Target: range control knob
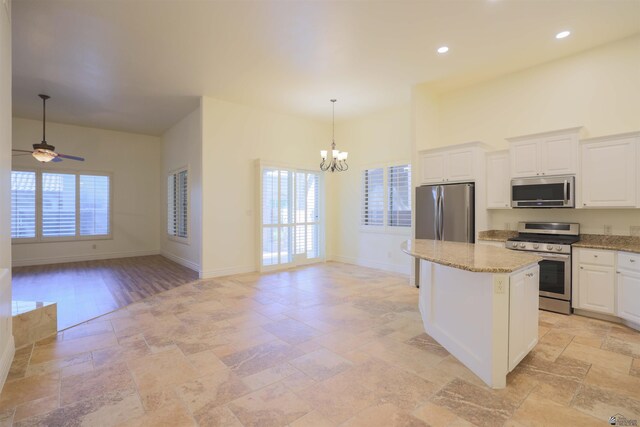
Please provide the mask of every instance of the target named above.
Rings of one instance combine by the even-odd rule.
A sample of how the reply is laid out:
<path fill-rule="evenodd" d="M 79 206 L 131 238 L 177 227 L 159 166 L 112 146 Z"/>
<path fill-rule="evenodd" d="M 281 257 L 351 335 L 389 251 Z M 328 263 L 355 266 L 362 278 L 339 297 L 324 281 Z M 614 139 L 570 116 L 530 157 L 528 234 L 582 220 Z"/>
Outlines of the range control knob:
<path fill-rule="evenodd" d="M 548 250 L 553 250 L 553 245 L 547 245 L 546 248 Z"/>
<path fill-rule="evenodd" d="M 556 250 L 561 251 L 562 250 L 562 246 L 558 245 L 556 246 Z"/>
<path fill-rule="evenodd" d="M 533 246 L 534 249 L 538 249 L 539 248 L 539 244 L 538 243 L 534 243 Z"/>
<path fill-rule="evenodd" d="M 516 248 L 518 245 L 518 243 L 517 242 L 513 242 L 512 245 L 512 247 Z"/>
<path fill-rule="evenodd" d="M 526 244 L 524 243 L 520 243 L 520 248 L 525 248 L 526 246 Z"/>

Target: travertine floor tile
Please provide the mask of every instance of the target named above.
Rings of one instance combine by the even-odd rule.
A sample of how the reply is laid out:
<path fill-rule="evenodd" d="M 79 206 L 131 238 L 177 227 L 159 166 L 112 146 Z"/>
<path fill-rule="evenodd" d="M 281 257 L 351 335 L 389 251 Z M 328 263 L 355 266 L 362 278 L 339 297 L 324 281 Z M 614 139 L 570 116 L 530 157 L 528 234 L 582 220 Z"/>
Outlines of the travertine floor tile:
<path fill-rule="evenodd" d="M 347 369 L 352 366 L 352 362 L 326 349 L 320 349 L 290 361 L 290 363 L 316 381 L 320 381 L 326 379 Z"/>
<path fill-rule="evenodd" d="M 27 402 L 58 394 L 59 389 L 60 375 L 57 373 L 43 375 L 31 376 L 5 383 L 0 396 L 0 411 L 14 408 Z"/>
<path fill-rule="evenodd" d="M 346 427 L 368 427 L 376 425 L 391 427 L 428 427 L 427 423 L 400 409 L 394 405 L 388 403 L 368 408 L 358 414 L 342 425 Z"/>
<path fill-rule="evenodd" d="M 632 358 L 618 353 L 592 347 L 572 342 L 567 347 L 562 354 L 563 356 L 584 361 L 584 362 L 610 369 L 616 370 L 622 373 L 628 373 L 630 369 L 632 361 Z"/>
<path fill-rule="evenodd" d="M 135 385 L 128 369 L 124 363 L 121 363 L 108 366 L 92 371 L 68 377 L 62 379 L 60 390 L 60 401 L 62 407 L 72 403 L 109 392 L 116 391 L 135 390 Z"/>
<path fill-rule="evenodd" d="M 228 406 L 245 427 L 258 427 L 279 426 L 286 425 L 300 418 L 312 410 L 307 403 L 292 392 L 282 384 L 277 384 L 269 386 L 238 399 L 230 403 Z"/>
<path fill-rule="evenodd" d="M 601 426 L 606 423 L 604 420 L 595 418 L 568 407 L 556 404 L 551 395 L 549 399 L 534 397 L 529 398 L 518 408 L 513 417 L 513 420 L 525 426 L 550 426 L 555 425 L 559 426 L 563 425 L 580 426 Z"/>
<path fill-rule="evenodd" d="M 132 373 L 138 389 L 144 393 L 157 389 L 161 389 L 173 385 L 177 385 L 198 377 L 199 373 L 193 368 L 186 358 L 178 349 L 168 351 L 150 355 L 128 361 L 127 364 Z"/>

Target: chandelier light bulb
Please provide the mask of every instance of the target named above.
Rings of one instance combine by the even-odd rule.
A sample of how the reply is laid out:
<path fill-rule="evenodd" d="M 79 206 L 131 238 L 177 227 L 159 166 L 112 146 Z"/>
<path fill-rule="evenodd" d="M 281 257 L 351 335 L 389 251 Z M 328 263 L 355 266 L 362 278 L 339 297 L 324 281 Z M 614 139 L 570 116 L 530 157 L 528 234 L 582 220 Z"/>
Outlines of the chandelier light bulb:
<path fill-rule="evenodd" d="M 326 160 L 327 156 L 327 150 L 322 150 L 320 151 L 321 155 L 321 158 L 324 160 Z"/>

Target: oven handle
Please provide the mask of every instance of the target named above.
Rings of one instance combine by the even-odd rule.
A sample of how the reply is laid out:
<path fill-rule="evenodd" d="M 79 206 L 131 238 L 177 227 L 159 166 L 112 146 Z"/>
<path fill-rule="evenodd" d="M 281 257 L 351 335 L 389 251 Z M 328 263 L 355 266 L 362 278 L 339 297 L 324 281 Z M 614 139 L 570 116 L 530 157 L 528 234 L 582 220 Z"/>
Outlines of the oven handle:
<path fill-rule="evenodd" d="M 564 193 L 563 198 L 564 196 L 564 203 L 567 204 L 568 202 L 568 180 L 565 179 L 564 182 L 564 188 L 563 186 Z"/>
<path fill-rule="evenodd" d="M 560 259 L 570 259 L 572 255 L 566 254 L 556 254 L 540 252 L 531 252 L 534 254 L 539 256 L 543 258 Z"/>

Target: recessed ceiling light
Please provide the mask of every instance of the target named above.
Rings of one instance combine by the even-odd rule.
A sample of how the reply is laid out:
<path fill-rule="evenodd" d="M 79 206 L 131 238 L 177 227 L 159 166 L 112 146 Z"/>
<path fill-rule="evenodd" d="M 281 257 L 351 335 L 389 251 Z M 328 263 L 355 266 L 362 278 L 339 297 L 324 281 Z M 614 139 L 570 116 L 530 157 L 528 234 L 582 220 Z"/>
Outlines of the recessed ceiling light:
<path fill-rule="evenodd" d="M 569 31 L 565 31 L 567 30 L 559 32 L 556 36 L 556 39 L 562 39 L 567 37 L 572 33 Z"/>
<path fill-rule="evenodd" d="M 442 46 L 437 49 L 437 52 L 441 54 L 447 53 L 449 50 L 450 49 L 446 46 Z"/>

